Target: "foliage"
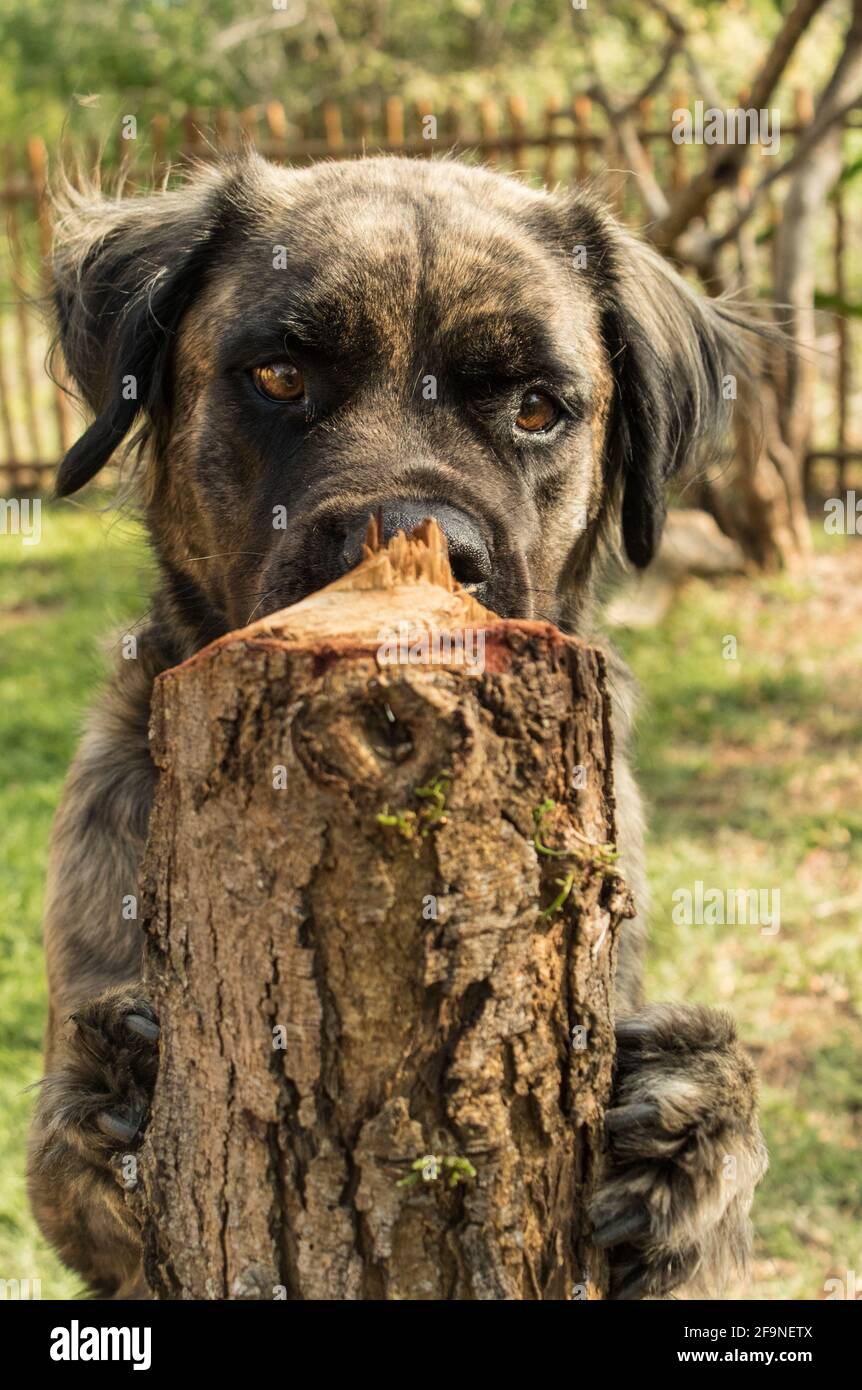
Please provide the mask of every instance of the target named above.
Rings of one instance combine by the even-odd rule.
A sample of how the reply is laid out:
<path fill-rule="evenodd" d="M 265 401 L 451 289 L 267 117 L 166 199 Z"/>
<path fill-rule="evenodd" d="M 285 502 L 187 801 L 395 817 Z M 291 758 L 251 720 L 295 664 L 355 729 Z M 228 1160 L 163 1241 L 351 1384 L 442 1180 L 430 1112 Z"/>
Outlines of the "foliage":
<path fill-rule="evenodd" d="M 578 9 L 548 0 L 377 0 L 256 0 L 251 9 L 240 0 L 66 0 L 59 11 L 53 0 L 3 0 L 0 20 L 0 138 L 19 138 L 22 127 L 54 142 L 65 123 L 74 134 L 101 136 L 126 113 L 145 121 L 158 112 L 177 114 L 187 106 L 241 109 L 258 102 L 280 99 L 293 117 L 331 98 L 377 102 L 395 92 L 410 100 L 475 100 L 490 93 L 517 90 L 535 101 L 566 94 L 588 80 Z M 675 7 L 693 33 L 697 52 L 731 102 L 749 73 L 740 73 L 739 54 L 746 54 L 746 69 L 762 55 L 787 6 L 779 0 L 699 4 L 680 0 Z M 645 53 L 653 61 L 666 31 L 646 0 L 613 0 L 592 17 L 597 51 L 607 83 L 624 91 L 643 82 Z M 796 71 L 812 82 L 823 76 L 834 53 L 843 14 L 839 8 L 817 21 L 815 40 L 806 43 Z"/>

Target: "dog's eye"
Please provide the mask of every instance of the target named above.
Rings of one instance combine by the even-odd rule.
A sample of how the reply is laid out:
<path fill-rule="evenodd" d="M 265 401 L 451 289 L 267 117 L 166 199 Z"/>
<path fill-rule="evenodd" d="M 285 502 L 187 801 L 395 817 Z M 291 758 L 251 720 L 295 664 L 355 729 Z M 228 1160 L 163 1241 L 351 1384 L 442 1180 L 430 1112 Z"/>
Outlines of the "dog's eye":
<path fill-rule="evenodd" d="M 297 401 L 305 395 L 305 383 L 301 371 L 290 361 L 282 360 L 266 364 L 253 369 L 252 376 L 256 386 L 269 399 L 282 402 Z"/>
<path fill-rule="evenodd" d="M 558 404 L 547 394 L 538 390 L 529 390 L 521 400 L 518 416 L 515 423 L 519 429 L 530 432 L 539 432 L 548 430 L 559 420 L 560 412 Z"/>

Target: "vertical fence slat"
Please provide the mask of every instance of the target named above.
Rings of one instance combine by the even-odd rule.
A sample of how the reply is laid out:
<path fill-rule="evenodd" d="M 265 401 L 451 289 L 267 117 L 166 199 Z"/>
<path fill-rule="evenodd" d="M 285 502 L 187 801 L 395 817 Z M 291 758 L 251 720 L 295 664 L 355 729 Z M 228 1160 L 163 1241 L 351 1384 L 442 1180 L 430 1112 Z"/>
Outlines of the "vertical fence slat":
<path fill-rule="evenodd" d="M 226 151 L 232 148 L 233 143 L 232 120 L 232 114 L 228 108 L 218 107 L 215 113 L 215 140 L 217 148 L 221 151 Z"/>
<path fill-rule="evenodd" d="M 139 161 L 137 130 L 135 139 L 125 137 L 123 131 L 123 121 L 121 117 L 117 135 L 117 152 L 118 186 L 122 188 L 125 194 L 131 194 L 135 189 L 137 185 L 136 173 Z"/>
<path fill-rule="evenodd" d="M 850 391 L 849 336 L 847 319 L 840 311 L 837 316 L 838 340 L 836 386 L 837 428 L 836 446 L 840 456 L 838 462 L 838 485 L 841 492 L 846 490 L 846 452 L 848 448 L 848 408 Z M 840 185 L 836 188 L 834 200 L 834 241 L 833 246 L 834 268 L 834 290 L 839 303 L 846 301 L 847 283 L 845 270 L 846 258 L 846 222 L 843 190 Z"/>
<path fill-rule="evenodd" d="M 438 145 L 439 127 L 434 138 L 426 134 L 425 122 L 427 118 L 435 116 L 434 107 L 431 101 L 424 99 L 416 102 L 416 113 L 417 135 L 423 139 L 422 155 L 427 158 L 432 157 Z"/>
<path fill-rule="evenodd" d="M 10 490 L 14 491 L 17 486 L 17 467 L 19 459 L 16 434 L 11 409 L 12 389 L 6 366 L 5 321 L 0 318 L 0 437 L 6 457 L 7 469 L 10 476 Z M 6 209 L 10 218 L 14 208 L 14 193 L 9 196 Z M 14 270 L 10 278 L 14 281 Z"/>
<path fill-rule="evenodd" d="M 47 186 L 47 172 L 48 162 L 46 145 L 40 137 L 31 137 L 27 143 L 27 155 L 33 184 L 40 250 L 43 266 L 43 278 L 46 290 L 50 291 L 50 279 L 49 262 L 52 244 L 52 231 Z M 72 422 L 68 397 L 60 384 L 54 382 L 53 389 L 54 406 L 57 421 L 61 453 L 65 454 L 71 445 L 72 433 Z"/>
<path fill-rule="evenodd" d="M 527 115 L 527 105 L 525 100 L 521 95 L 513 94 L 508 98 L 508 114 L 513 143 L 511 154 L 512 169 L 517 172 L 528 172 L 527 165 L 526 136 L 525 130 Z"/>
<path fill-rule="evenodd" d="M 195 108 L 189 108 L 184 114 L 182 119 L 183 139 L 183 154 L 187 157 L 194 157 L 204 153 L 201 147 L 203 143 L 201 113 Z"/>
<path fill-rule="evenodd" d="M 456 147 L 460 145 L 462 137 L 463 109 L 460 102 L 454 100 L 448 105 L 445 115 L 445 128 L 447 140 L 451 146 Z"/>
<path fill-rule="evenodd" d="M 323 112 L 324 135 L 328 150 L 336 152 L 342 149 L 344 142 L 341 111 L 339 105 L 334 102 L 324 103 Z"/>
<path fill-rule="evenodd" d="M 24 280 L 25 253 L 20 232 L 17 199 L 9 199 L 7 218 L 11 271 L 10 276 L 15 307 L 18 345 L 18 378 L 21 384 L 25 417 L 30 446 L 28 455 L 37 461 L 44 460 L 33 376 L 33 359 L 30 316 Z M 18 166 L 14 148 L 8 145 L 5 154 L 5 175 L 10 186 L 15 186 L 18 174 Z"/>
<path fill-rule="evenodd" d="M 542 173 L 543 184 L 550 185 L 554 182 L 557 163 L 557 149 L 554 140 L 561 103 L 558 95 L 551 95 L 546 102 L 544 117 L 544 128 L 547 143 Z"/>
<path fill-rule="evenodd" d="M 794 114 L 795 122 L 800 129 L 809 126 L 814 117 L 815 103 L 811 90 L 803 86 L 799 86 L 794 89 Z"/>
<path fill-rule="evenodd" d="M 266 105 L 264 114 L 268 130 L 277 147 L 273 157 L 283 163 L 287 158 L 288 140 L 288 125 L 287 118 L 283 104 L 277 101 L 271 101 Z"/>
<path fill-rule="evenodd" d="M 579 94 L 575 99 L 573 105 L 575 127 L 576 175 L 577 181 L 584 182 L 589 178 L 591 161 L 590 130 L 592 115 L 592 103 L 590 98 L 584 94 Z"/>
<path fill-rule="evenodd" d="M 240 127 L 244 141 L 253 145 L 257 144 L 257 132 L 259 113 L 257 107 L 252 105 L 242 110 L 239 116 Z"/>
<path fill-rule="evenodd" d="M 609 205 L 616 215 L 622 215 L 625 196 L 626 176 L 623 167 L 621 147 L 614 128 L 610 125 L 603 140 L 603 155 L 606 197 Z"/>
<path fill-rule="evenodd" d="M 491 167 L 498 165 L 500 156 L 499 141 L 500 137 L 499 124 L 499 114 L 497 103 L 491 98 L 486 98 L 479 103 L 480 128 L 483 141 L 490 142 L 484 151 L 484 162 Z"/>
<path fill-rule="evenodd" d="M 372 123 L 370 107 L 364 100 L 354 103 L 352 115 L 352 130 L 354 139 L 362 143 L 363 154 L 372 138 Z"/>
<path fill-rule="evenodd" d="M 387 145 L 394 146 L 404 146 L 404 108 L 401 97 L 394 96 L 386 100 L 384 112 L 385 116 L 385 137 Z"/>
<path fill-rule="evenodd" d="M 150 124 L 153 155 L 154 176 L 156 183 L 160 185 L 168 175 L 169 169 L 168 140 L 169 118 L 164 114 L 159 113 L 153 117 Z"/>
<path fill-rule="evenodd" d="M 0 335 L 0 423 L 8 466 L 14 481 L 19 459 L 15 430 L 10 407 L 11 393 L 5 360 L 5 349 L 2 332 Z"/>

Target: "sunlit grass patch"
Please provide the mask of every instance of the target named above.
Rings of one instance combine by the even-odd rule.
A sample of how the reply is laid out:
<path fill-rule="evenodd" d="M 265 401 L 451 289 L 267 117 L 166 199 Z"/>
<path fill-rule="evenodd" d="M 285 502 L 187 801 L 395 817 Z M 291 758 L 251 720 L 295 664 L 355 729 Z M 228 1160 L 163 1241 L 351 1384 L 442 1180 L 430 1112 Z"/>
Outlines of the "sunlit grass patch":
<path fill-rule="evenodd" d="M 859 923 L 862 916 L 862 804 L 860 785 L 862 638 L 862 546 L 825 544 L 811 578 L 690 582 L 658 628 L 616 635 L 645 691 L 638 732 L 640 779 L 650 805 L 648 862 L 652 896 L 649 994 L 730 1006 L 763 1077 L 763 1123 L 772 1162 L 754 1207 L 757 1248 L 754 1283 L 733 1293 L 766 1298 L 819 1298 L 829 1273 L 862 1268 L 862 982 Z M 755 925 L 679 925 L 673 921 L 674 893 L 697 882 L 722 890 L 766 888 L 780 893 L 780 930 L 773 934 Z M 735 660 L 723 657 L 727 636 L 736 638 Z"/>

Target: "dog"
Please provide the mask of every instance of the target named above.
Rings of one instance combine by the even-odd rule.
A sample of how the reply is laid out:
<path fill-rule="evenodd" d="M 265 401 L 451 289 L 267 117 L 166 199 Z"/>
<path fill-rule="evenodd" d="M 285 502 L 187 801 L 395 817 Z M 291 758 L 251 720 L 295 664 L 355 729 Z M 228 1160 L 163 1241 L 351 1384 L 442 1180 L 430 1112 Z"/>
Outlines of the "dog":
<path fill-rule="evenodd" d="M 462 161 L 373 157 L 289 170 L 247 152 L 196 172 L 178 189 L 120 200 L 66 190 L 52 265 L 58 338 L 65 362 L 95 418 L 58 467 L 57 496 L 77 493 L 123 445 L 158 564 L 158 588 L 150 617 L 138 629 L 136 660 L 121 660 L 79 744 L 53 831 L 45 926 L 50 1002 L 45 1065 L 30 1142 L 29 1191 L 41 1231 L 97 1297 L 145 1298 L 139 1237 L 117 1170 L 140 1138 L 157 1069 L 158 1022 L 142 991 L 140 927 L 123 912 L 134 894 L 156 779 L 148 747 L 149 698 L 155 677 L 227 631 L 300 600 L 355 563 L 369 513 L 381 512 L 385 536 L 435 515 L 446 533 L 455 577 L 503 617 L 544 617 L 590 639 L 600 574 L 619 552 L 637 569 L 649 565 L 661 538 L 667 481 L 691 463 L 703 441 L 727 431 L 734 398 L 726 382 L 750 374 L 751 325 L 731 303 L 699 297 L 665 261 L 616 221 L 589 190 L 557 195 Z M 705 1007 L 644 1004 L 641 982 L 646 907 L 642 810 L 626 754 L 634 704 L 631 678 L 612 655 L 620 863 L 639 909 L 622 934 L 614 1001 L 618 1046 L 605 1173 L 591 1206 L 595 1242 L 609 1253 L 612 1298 L 660 1297 L 693 1280 L 714 1288 L 746 1263 L 751 1198 L 767 1162 L 756 1115 L 756 1076 L 726 1013 Z"/>

